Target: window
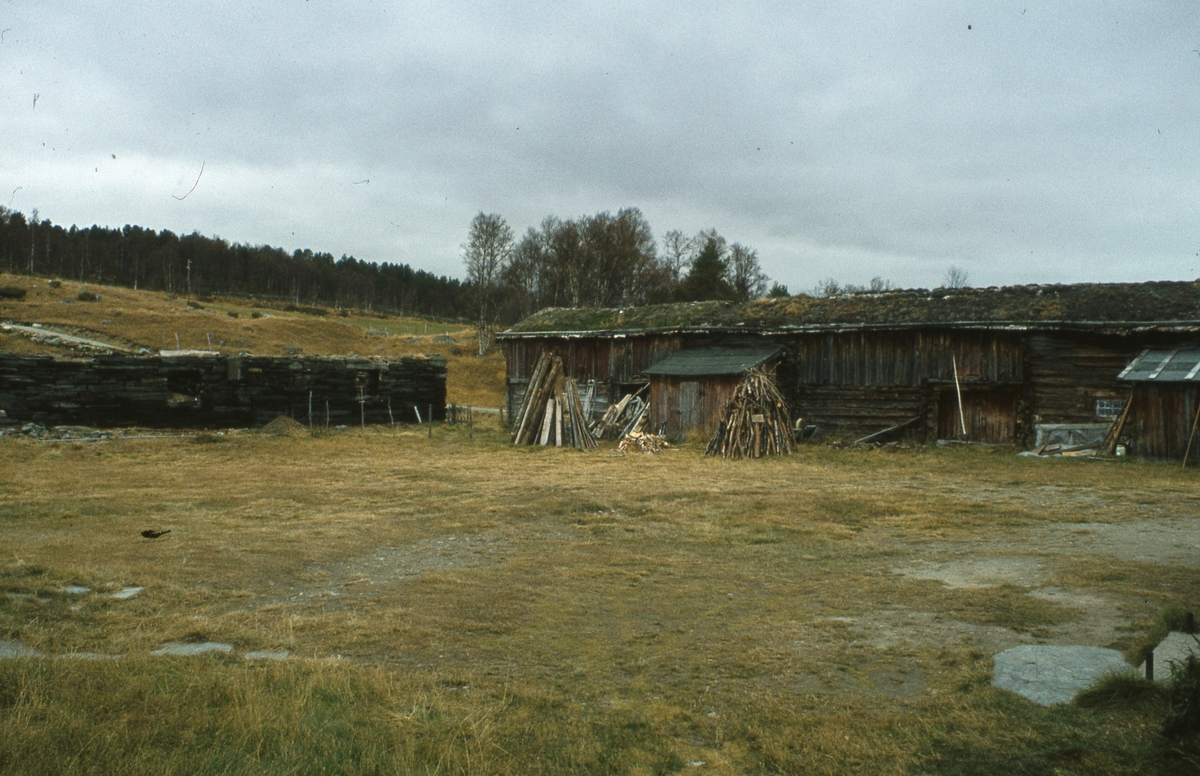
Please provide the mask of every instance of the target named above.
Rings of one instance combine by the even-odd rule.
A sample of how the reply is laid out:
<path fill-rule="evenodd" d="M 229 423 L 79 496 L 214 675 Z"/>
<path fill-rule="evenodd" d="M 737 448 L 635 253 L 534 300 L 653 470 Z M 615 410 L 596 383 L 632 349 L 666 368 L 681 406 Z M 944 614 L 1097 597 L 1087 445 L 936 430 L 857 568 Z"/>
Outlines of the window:
<path fill-rule="evenodd" d="M 1097 418 L 1108 419 L 1114 419 L 1118 418 L 1124 409 L 1125 403 L 1125 399 L 1097 399 L 1095 413 Z"/>

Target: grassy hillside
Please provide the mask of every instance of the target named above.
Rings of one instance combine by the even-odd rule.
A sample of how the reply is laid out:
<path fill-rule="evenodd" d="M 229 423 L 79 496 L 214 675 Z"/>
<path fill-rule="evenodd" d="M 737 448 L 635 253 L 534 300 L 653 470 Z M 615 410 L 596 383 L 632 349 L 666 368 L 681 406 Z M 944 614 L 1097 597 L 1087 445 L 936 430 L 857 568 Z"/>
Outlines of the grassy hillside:
<path fill-rule="evenodd" d="M 495 408 L 503 401 L 504 357 L 497 349 L 478 359 L 473 331 L 461 325 L 379 315 L 361 310 L 350 310 L 344 315 L 333 309 L 301 307 L 243 299 L 217 298 L 200 301 L 162 293 L 63 281 L 55 288 L 47 279 L 0 273 L 0 286 L 24 289 L 24 299 L 0 298 L 0 321 L 39 325 L 92 338 L 126 348 L 167 349 L 181 348 L 213 350 L 234 354 L 242 351 L 264 355 L 353 355 L 391 357 L 420 353 L 444 355 L 448 364 L 447 402 Z M 0 352 L 71 354 L 75 352 L 65 346 L 33 341 L 23 335 L 0 331 Z M 88 293 L 99 299 L 87 301 Z"/>

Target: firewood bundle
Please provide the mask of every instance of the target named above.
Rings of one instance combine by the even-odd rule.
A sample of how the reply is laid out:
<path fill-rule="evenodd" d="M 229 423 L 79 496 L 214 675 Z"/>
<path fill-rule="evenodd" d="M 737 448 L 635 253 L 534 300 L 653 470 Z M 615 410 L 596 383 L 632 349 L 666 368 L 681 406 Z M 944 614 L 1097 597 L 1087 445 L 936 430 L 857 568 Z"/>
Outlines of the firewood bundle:
<path fill-rule="evenodd" d="M 537 362 L 518 411 L 514 417 L 511 441 L 519 445 L 534 445 L 571 446 L 586 449 L 595 449 L 598 445 L 589 431 L 575 380 L 565 377 L 562 358 L 543 353 Z"/>
<path fill-rule="evenodd" d="M 784 398 L 767 374 L 761 370 L 751 369 L 724 408 L 719 425 L 706 450 L 706 455 L 738 458 L 788 454 L 795 450 L 791 418 Z"/>
<path fill-rule="evenodd" d="M 640 395 L 647 389 L 648 385 L 631 394 L 627 394 L 618 402 L 609 406 L 602 417 L 591 425 L 591 435 L 597 439 L 621 439 L 638 428 L 648 417 L 649 405 Z"/>
<path fill-rule="evenodd" d="M 623 437 L 618 444 L 618 451 L 625 452 L 657 453 L 671 446 L 664 437 L 640 431 L 633 431 Z"/>

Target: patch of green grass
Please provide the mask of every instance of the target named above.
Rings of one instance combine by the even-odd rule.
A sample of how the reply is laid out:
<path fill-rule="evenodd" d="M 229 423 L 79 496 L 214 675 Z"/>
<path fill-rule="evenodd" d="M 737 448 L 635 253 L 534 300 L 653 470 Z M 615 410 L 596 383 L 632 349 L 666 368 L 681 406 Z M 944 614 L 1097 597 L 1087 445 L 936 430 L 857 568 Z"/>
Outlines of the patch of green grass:
<path fill-rule="evenodd" d="M 1132 676 L 1127 674 L 1114 674 L 1100 678 L 1090 687 L 1079 693 L 1073 701 L 1075 705 L 1086 708 L 1118 709 L 1131 709 L 1165 713 L 1168 699 L 1168 691 L 1160 685 L 1141 677 Z"/>
<path fill-rule="evenodd" d="M 1037 632 L 1047 627 L 1062 624 L 1076 619 L 1082 615 L 1082 611 L 1031 596 L 1026 588 L 1009 584 L 988 587 L 964 589 L 945 594 L 951 602 L 950 610 L 958 619 L 979 624 L 1000 626 L 1021 632 Z"/>
<path fill-rule="evenodd" d="M 114 661 L 20 659 L 0 662 L 0 772 L 33 774 L 294 773 L 372 774 L 377 773 L 549 774 L 676 773 L 685 765 L 669 723 L 642 710 L 576 702 L 555 694 L 456 675 L 450 679 L 373 669 L 347 663 L 296 662 L 254 665 L 221 658 L 124 658 Z"/>
<path fill-rule="evenodd" d="M 1125 656 L 1131 663 L 1139 664 L 1145 661 L 1147 654 L 1151 651 L 1172 631 L 1178 631 L 1183 629 L 1186 621 L 1188 610 L 1181 606 L 1170 606 L 1160 612 L 1141 637 L 1125 651 Z"/>
<path fill-rule="evenodd" d="M 352 314 L 340 318 L 345 324 L 357 326 L 369 332 L 376 332 L 396 336 L 433 336 L 455 334 L 463 331 L 463 323 L 447 323 L 411 318 L 377 318 L 363 317 Z M 474 343 L 460 338 L 459 344 L 469 347 Z"/>

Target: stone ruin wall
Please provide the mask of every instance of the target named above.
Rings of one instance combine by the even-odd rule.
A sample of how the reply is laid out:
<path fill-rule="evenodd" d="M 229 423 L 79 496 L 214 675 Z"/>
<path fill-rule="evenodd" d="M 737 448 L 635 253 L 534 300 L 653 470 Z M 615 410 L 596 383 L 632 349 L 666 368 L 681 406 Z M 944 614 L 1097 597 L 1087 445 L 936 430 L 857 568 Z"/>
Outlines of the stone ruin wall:
<path fill-rule="evenodd" d="M 431 407 L 434 420 L 445 419 L 446 363 L 442 357 L 411 357 L 386 361 L 355 358 L 279 357 L 209 355 L 147 356 L 103 355 L 87 358 L 0 354 L 0 423 L 105 427 L 192 428 L 236 428 L 261 426 L 283 414 L 307 425 L 311 419 L 313 426 L 397 423 L 416 423 L 415 407 L 426 421 Z"/>

